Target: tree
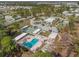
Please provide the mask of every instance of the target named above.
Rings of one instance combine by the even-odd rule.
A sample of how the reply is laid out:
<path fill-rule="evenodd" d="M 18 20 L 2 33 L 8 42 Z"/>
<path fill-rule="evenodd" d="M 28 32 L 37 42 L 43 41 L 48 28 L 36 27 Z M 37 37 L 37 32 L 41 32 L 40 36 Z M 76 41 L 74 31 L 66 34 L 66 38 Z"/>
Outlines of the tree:
<path fill-rule="evenodd" d="M 0 29 L 3 29 L 4 28 L 4 24 L 5 20 L 2 18 L 0 18 Z"/>
<path fill-rule="evenodd" d="M 0 39 L 2 39 L 2 37 L 6 36 L 6 34 L 4 29 L 0 29 Z"/>
<path fill-rule="evenodd" d="M 51 5 L 47 5 L 43 4 L 42 5 L 38 5 L 33 7 L 31 10 L 33 14 L 33 16 L 36 16 L 36 14 L 45 15 L 46 16 L 50 16 L 51 14 L 52 9 L 53 11 L 53 7 Z"/>
<path fill-rule="evenodd" d="M 20 34 L 19 28 L 20 28 L 19 22 L 18 24 L 17 22 L 13 24 L 9 26 L 8 26 L 6 31 L 7 35 L 8 35 L 14 38 L 16 35 Z"/>
<path fill-rule="evenodd" d="M 2 40 L 1 38 L 1 51 L 3 54 L 3 56 L 7 54 L 7 53 L 11 53 L 11 52 L 15 47 L 15 45 L 11 39 L 11 37 L 9 36 L 5 36 L 5 38 L 4 36 Z"/>
<path fill-rule="evenodd" d="M 37 16 L 35 15 L 41 13 L 41 9 L 38 7 L 36 6 L 31 9 L 31 10 L 33 14 L 33 16 Z"/>
<path fill-rule="evenodd" d="M 1 41 L 1 39 L 6 35 L 5 31 L 4 27 L 5 28 L 4 24 L 3 26 L 4 20 L 0 18 L 0 43 Z M 1 43 L 0 44 L 1 47 Z"/>
<path fill-rule="evenodd" d="M 79 39 L 78 38 L 73 36 L 73 40 L 74 46 L 74 50 L 77 54 L 77 57 L 79 57 Z"/>
<path fill-rule="evenodd" d="M 22 17 L 26 17 L 31 15 L 31 11 L 30 13 L 29 9 L 20 9 L 22 8 L 18 9 L 15 11 L 17 15 L 18 14 L 22 16 Z"/>
<path fill-rule="evenodd" d="M 76 3 L 79 5 L 79 2 Z"/>

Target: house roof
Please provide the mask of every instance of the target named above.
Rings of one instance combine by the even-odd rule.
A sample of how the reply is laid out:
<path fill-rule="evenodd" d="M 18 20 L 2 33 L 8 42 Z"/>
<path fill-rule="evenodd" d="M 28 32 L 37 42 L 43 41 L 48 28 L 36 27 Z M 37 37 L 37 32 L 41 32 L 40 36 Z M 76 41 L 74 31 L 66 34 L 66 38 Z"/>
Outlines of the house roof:
<path fill-rule="evenodd" d="M 56 27 L 52 27 L 52 31 L 50 35 L 49 34 L 49 38 L 55 39 L 57 37 L 58 33 L 58 31 Z"/>
<path fill-rule="evenodd" d="M 40 29 L 38 29 L 33 32 L 34 34 L 40 31 Z"/>
<path fill-rule="evenodd" d="M 27 33 L 23 33 L 14 38 L 15 42 L 16 41 L 24 37 Z"/>
<path fill-rule="evenodd" d="M 75 14 L 75 16 L 79 16 L 79 14 Z"/>
<path fill-rule="evenodd" d="M 58 33 L 58 29 L 56 27 L 52 27 L 52 33 Z"/>
<path fill-rule="evenodd" d="M 28 25 L 21 28 L 22 29 L 29 27 L 28 26 Z"/>
<path fill-rule="evenodd" d="M 15 19 L 11 16 L 9 15 L 7 15 L 6 17 L 5 15 L 5 20 L 8 21 L 10 21 L 11 19 L 11 21 Z"/>
<path fill-rule="evenodd" d="M 68 13 L 68 11 L 64 11 L 61 13 L 66 14 Z"/>
<path fill-rule="evenodd" d="M 52 17 L 48 18 L 44 21 L 49 22 L 50 22 L 50 23 L 54 21 L 56 17 Z"/>
<path fill-rule="evenodd" d="M 79 8 L 78 8 L 74 10 L 76 11 L 74 12 L 79 12 Z"/>

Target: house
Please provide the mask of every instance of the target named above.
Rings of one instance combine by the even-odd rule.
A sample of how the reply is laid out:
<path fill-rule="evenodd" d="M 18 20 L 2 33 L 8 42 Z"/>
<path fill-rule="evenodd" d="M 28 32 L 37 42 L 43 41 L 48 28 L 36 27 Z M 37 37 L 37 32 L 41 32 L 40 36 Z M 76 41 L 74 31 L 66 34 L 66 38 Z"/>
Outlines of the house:
<path fill-rule="evenodd" d="M 19 35 L 13 39 L 13 40 L 17 42 L 17 41 L 21 39 L 25 36 L 27 35 L 27 33 L 23 33 Z"/>
<path fill-rule="evenodd" d="M 58 29 L 56 27 L 52 27 L 52 31 L 50 35 L 49 36 L 50 39 L 55 39 L 57 37 L 58 33 Z"/>
<path fill-rule="evenodd" d="M 9 25 L 15 22 L 15 20 L 12 16 L 8 15 L 6 15 L 5 18 L 5 23 L 4 21 L 5 26 Z"/>
<path fill-rule="evenodd" d="M 52 24 L 54 21 L 55 19 L 56 21 L 56 17 L 51 17 L 46 19 L 45 18 L 45 22 L 48 24 Z"/>
<path fill-rule="evenodd" d="M 67 11 L 63 11 L 63 15 L 64 14 L 70 13 Z"/>
<path fill-rule="evenodd" d="M 69 2 L 68 1 L 67 6 L 72 7 L 77 7 L 78 6 L 77 2 Z"/>
<path fill-rule="evenodd" d="M 26 25 L 28 26 L 25 26 L 21 28 L 21 32 L 25 32 L 25 30 L 30 26 Z"/>
<path fill-rule="evenodd" d="M 5 20 L 7 23 L 11 23 L 15 21 L 15 20 L 12 16 L 8 15 L 5 16 Z"/>
<path fill-rule="evenodd" d="M 21 16 L 20 15 L 16 15 L 18 16 L 14 17 L 16 20 L 21 18 Z"/>
<path fill-rule="evenodd" d="M 41 30 L 42 29 L 37 29 L 32 33 L 35 34 L 36 34 L 40 32 Z"/>
<path fill-rule="evenodd" d="M 53 5 L 56 7 L 61 7 L 61 5 Z"/>
<path fill-rule="evenodd" d="M 72 16 L 73 14 L 74 13 L 69 13 L 69 11 L 64 11 L 62 14 L 65 16 Z"/>
<path fill-rule="evenodd" d="M 21 32 L 28 33 L 34 35 L 40 33 L 41 29 L 38 28 L 33 26 L 31 27 L 27 25 L 28 26 L 25 26 L 21 28 Z"/>
<path fill-rule="evenodd" d="M 76 8 L 74 11 L 74 12 L 79 13 L 79 8 Z"/>
<path fill-rule="evenodd" d="M 50 25 L 43 21 L 39 23 L 38 21 L 38 25 L 37 22 L 35 23 L 36 25 L 32 25 L 35 27 L 42 29 L 42 31 L 49 31 L 47 30 L 51 29 Z"/>
<path fill-rule="evenodd" d="M 70 11 L 64 11 L 63 14 L 65 16 L 70 16 L 75 15 L 77 18 L 79 15 L 79 8 L 78 8 L 73 11 L 68 12 Z"/>
<path fill-rule="evenodd" d="M 47 52 L 45 51 L 52 52 L 53 51 L 54 45 L 53 43 L 55 39 L 56 39 L 58 35 L 58 31 L 56 27 L 52 27 L 52 31 L 50 35 L 48 37 L 48 41 L 47 39 L 46 44 L 40 49 L 44 52 Z"/>
<path fill-rule="evenodd" d="M 30 24 L 33 26 L 35 26 L 39 25 L 43 22 L 41 18 L 31 18 L 30 20 Z"/>
<path fill-rule="evenodd" d="M 11 19 L 9 19 L 7 16 L 6 20 L 4 24 L 5 24 L 5 26 L 7 26 L 13 24 L 13 23 L 18 22 L 19 25 L 20 25 L 20 27 L 23 27 L 23 26 L 30 24 L 30 21 L 29 20 L 27 21 L 27 19 L 26 18 L 21 18 L 16 20 L 14 18 L 12 18 L 12 16 L 11 16 Z M 11 20 L 10 22 L 9 20 Z M 7 20 L 8 19 L 8 20 Z M 12 20 L 11 20 L 12 19 Z"/>
<path fill-rule="evenodd" d="M 78 17 L 79 17 L 79 13 L 76 13 L 75 16 Z"/>

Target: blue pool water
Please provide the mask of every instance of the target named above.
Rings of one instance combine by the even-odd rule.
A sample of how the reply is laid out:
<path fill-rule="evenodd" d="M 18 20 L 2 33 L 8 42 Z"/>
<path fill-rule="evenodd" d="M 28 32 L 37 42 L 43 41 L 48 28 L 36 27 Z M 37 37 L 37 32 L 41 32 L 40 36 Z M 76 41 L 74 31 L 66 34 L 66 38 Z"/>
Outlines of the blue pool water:
<path fill-rule="evenodd" d="M 38 42 L 38 39 L 36 38 L 34 38 L 30 43 L 33 45 Z"/>
<path fill-rule="evenodd" d="M 24 42 L 23 45 L 24 46 L 28 48 L 32 48 L 38 41 L 38 40 L 39 39 L 35 38 L 30 42 Z"/>

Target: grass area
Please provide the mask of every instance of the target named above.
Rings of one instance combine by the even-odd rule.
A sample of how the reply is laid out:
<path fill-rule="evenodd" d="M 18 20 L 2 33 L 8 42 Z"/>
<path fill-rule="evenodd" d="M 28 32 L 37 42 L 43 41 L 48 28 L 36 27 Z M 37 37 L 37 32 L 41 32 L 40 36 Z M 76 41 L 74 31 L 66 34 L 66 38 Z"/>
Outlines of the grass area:
<path fill-rule="evenodd" d="M 36 54 L 35 52 L 33 56 L 36 57 L 52 57 L 52 54 L 48 52 L 37 51 Z"/>

